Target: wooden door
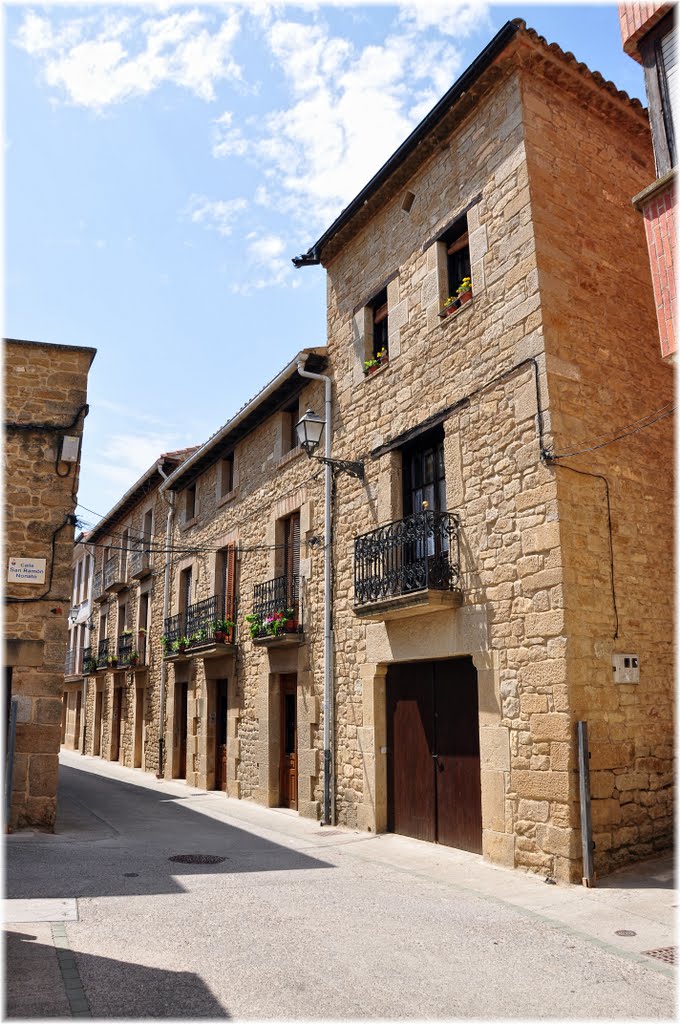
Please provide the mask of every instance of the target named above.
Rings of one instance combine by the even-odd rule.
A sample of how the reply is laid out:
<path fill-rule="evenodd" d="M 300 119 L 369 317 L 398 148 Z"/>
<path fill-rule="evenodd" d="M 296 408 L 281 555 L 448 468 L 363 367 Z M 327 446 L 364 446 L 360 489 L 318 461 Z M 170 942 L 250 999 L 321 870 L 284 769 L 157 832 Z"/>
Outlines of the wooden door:
<path fill-rule="evenodd" d="M 184 682 L 176 685 L 176 698 L 175 717 L 177 733 L 178 755 L 178 772 L 177 777 L 185 779 L 187 770 L 187 737 L 188 715 L 187 707 L 188 703 L 188 683 Z"/>
<path fill-rule="evenodd" d="M 437 838 L 440 843 L 476 853 L 482 853 L 481 784 L 478 709 L 477 674 L 470 657 L 434 663 L 435 697 L 435 745 L 437 773 Z"/>
<path fill-rule="evenodd" d="M 438 661 L 400 664 L 389 666 L 387 679 L 388 809 L 388 828 L 397 833 L 480 853 L 482 836 L 477 676 L 470 657 Z"/>
<path fill-rule="evenodd" d="M 135 702 L 134 749 L 133 767 L 141 768 L 143 760 L 143 727 L 144 705 L 144 690 L 141 686 L 136 689 Z"/>
<path fill-rule="evenodd" d="M 215 705 L 216 713 L 215 750 L 215 789 L 226 792 L 227 774 L 226 762 L 227 758 L 227 679 L 215 681 L 216 697 Z"/>
<path fill-rule="evenodd" d="M 112 714 L 112 728 L 111 761 L 119 760 L 120 754 L 120 746 L 122 703 L 123 691 L 122 687 L 114 687 Z"/>
<path fill-rule="evenodd" d="M 65 743 L 67 723 L 69 693 L 66 690 L 63 695 L 62 702 L 61 731 L 60 743 L 63 744 Z"/>
<path fill-rule="evenodd" d="M 281 676 L 280 688 L 281 694 L 281 708 L 280 717 L 281 725 L 280 770 L 280 805 L 286 807 L 297 809 L 298 804 L 297 783 L 297 674 L 287 674 Z"/>
<path fill-rule="evenodd" d="M 387 675 L 388 827 L 390 831 L 428 841 L 434 841 L 436 837 L 436 798 L 433 753 L 433 685 L 431 663 L 391 664 Z"/>
<path fill-rule="evenodd" d="M 95 701 L 95 710 L 93 740 L 93 756 L 101 756 L 101 751 L 103 708 L 103 691 L 97 689 Z"/>

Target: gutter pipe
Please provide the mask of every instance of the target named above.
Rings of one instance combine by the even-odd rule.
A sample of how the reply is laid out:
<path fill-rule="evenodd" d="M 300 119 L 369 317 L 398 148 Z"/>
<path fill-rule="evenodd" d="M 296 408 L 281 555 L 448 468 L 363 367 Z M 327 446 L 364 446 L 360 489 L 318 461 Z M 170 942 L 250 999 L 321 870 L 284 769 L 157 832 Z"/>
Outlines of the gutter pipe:
<path fill-rule="evenodd" d="M 324 753 L 324 796 L 323 825 L 331 825 L 335 817 L 335 789 L 333 749 L 334 742 L 333 715 L 333 645 L 332 622 L 331 561 L 332 528 L 331 509 L 332 466 L 326 462 L 324 480 L 324 710 L 323 731 Z M 330 459 L 331 437 L 331 378 L 327 375 L 311 372 L 305 369 L 307 355 L 303 354 L 298 358 L 297 369 L 301 377 L 323 381 L 325 388 L 325 412 L 326 432 L 324 446 L 325 459 Z"/>
<path fill-rule="evenodd" d="M 168 504 L 168 510 L 166 526 L 166 543 L 164 573 L 163 616 L 163 625 L 168 617 L 170 582 L 170 548 L 175 507 L 175 492 L 171 491 L 167 497 L 164 491 L 164 486 L 162 483 L 160 490 Z M 166 660 L 164 656 L 161 661 L 160 676 L 159 725 L 158 750 L 158 765 L 157 778 L 162 779 L 164 774 L 164 749 L 165 745 L 164 736 L 165 700 L 167 669 Z M 157 468 L 165 483 L 169 476 L 163 471 L 161 462 L 157 462 Z"/>

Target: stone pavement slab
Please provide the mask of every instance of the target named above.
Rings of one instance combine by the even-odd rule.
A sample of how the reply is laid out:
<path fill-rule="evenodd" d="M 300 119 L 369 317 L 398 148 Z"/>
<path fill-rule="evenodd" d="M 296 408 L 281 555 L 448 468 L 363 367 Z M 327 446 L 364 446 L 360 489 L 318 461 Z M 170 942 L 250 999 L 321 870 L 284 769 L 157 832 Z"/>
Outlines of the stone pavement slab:
<path fill-rule="evenodd" d="M 42 898 L 40 899 L 3 899 L 3 920 L 12 923 L 40 922 L 77 921 L 78 917 L 76 899 L 71 899 Z"/>

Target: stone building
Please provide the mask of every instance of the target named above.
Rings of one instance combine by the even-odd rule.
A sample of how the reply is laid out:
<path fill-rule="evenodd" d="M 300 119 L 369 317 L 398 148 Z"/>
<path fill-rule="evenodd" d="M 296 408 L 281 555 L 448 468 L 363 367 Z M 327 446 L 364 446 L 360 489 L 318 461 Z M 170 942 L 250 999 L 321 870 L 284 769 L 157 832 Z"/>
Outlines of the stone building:
<path fill-rule="evenodd" d="M 174 472 L 162 488 L 176 507 L 170 598 L 163 631 L 167 680 L 164 775 L 202 788 L 223 790 L 231 797 L 251 798 L 267 806 L 287 806 L 317 818 L 323 783 L 321 775 L 323 676 L 323 542 L 323 467 L 307 459 L 297 442 L 295 426 L 307 406 L 324 405 L 323 381 L 300 374 L 322 375 L 327 363 L 325 348 L 302 350 L 277 376 Z"/>
<path fill-rule="evenodd" d="M 92 589 L 91 645 L 83 650 L 83 671 L 87 681 L 84 753 L 157 772 L 159 761 L 159 720 L 161 669 L 160 649 L 167 537 L 172 510 L 160 493 L 161 483 L 196 449 L 188 448 L 162 455 L 125 494 L 88 535 L 88 544 L 94 552 L 94 571 Z"/>
<path fill-rule="evenodd" d="M 12 775 L 12 790 L 8 826 L 15 828 L 54 829 L 58 765 L 61 728 L 64 660 L 67 642 L 67 619 L 70 602 L 73 542 L 82 432 L 88 409 L 86 402 L 88 372 L 97 350 L 90 348 L 8 339 L 4 343 L 5 390 L 5 550 L 8 562 L 4 616 L 4 645 L 6 708 L 9 724 L 11 699 L 18 699 Z"/>
<path fill-rule="evenodd" d="M 673 109 L 674 97 L 679 87 L 677 75 L 675 17 L 673 3 L 635 3 L 619 5 L 619 17 L 624 51 L 644 67 L 646 89 L 657 177 L 633 198 L 633 203 L 643 216 L 653 282 L 662 355 L 672 362 L 676 352 L 675 329 L 676 303 L 676 229 L 675 225 L 676 205 L 675 169 L 677 156 Z"/>
<path fill-rule="evenodd" d="M 71 750 L 83 750 L 85 716 L 82 711 L 86 705 L 87 679 L 85 672 L 85 651 L 90 648 L 90 640 L 92 605 L 92 588 L 94 568 L 94 549 L 87 543 L 89 535 L 80 533 L 74 545 L 71 603 L 68 619 L 68 643 L 64 671 L 64 684 L 61 743 Z"/>
<path fill-rule="evenodd" d="M 572 881 L 583 876 L 576 722 L 588 722 L 595 868 L 602 873 L 671 842 L 673 729 L 672 591 L 666 573 L 672 558 L 672 421 L 664 415 L 672 396 L 672 370 L 659 358 L 653 293 L 642 222 L 629 201 L 655 174 L 648 124 L 642 105 L 519 22 L 509 22 L 296 266 L 321 263 L 327 272 L 329 364 L 334 378 L 333 456 L 365 460 L 365 481 L 339 477 L 334 508 L 336 809 L 339 823 L 370 830 L 391 830 L 480 852 L 493 861 Z"/>

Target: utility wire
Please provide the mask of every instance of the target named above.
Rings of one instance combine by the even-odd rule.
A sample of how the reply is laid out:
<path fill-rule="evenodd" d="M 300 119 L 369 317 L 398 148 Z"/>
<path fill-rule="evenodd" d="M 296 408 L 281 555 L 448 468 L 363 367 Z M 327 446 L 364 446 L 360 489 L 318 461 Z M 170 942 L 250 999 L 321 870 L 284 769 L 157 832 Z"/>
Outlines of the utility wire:
<path fill-rule="evenodd" d="M 590 452 L 609 445 L 617 441 L 630 436 L 660 421 L 673 414 L 674 410 L 674 405 L 669 408 L 664 407 L 666 411 L 659 410 L 657 415 L 651 414 L 655 417 L 650 420 L 646 417 L 647 422 L 639 420 L 630 425 L 630 429 L 625 429 L 620 433 L 615 436 L 596 444 L 576 450 L 563 449 L 558 451 L 553 454 L 550 460 L 569 458 L 585 453 Z M 641 424 L 635 427 L 635 423 Z"/>

